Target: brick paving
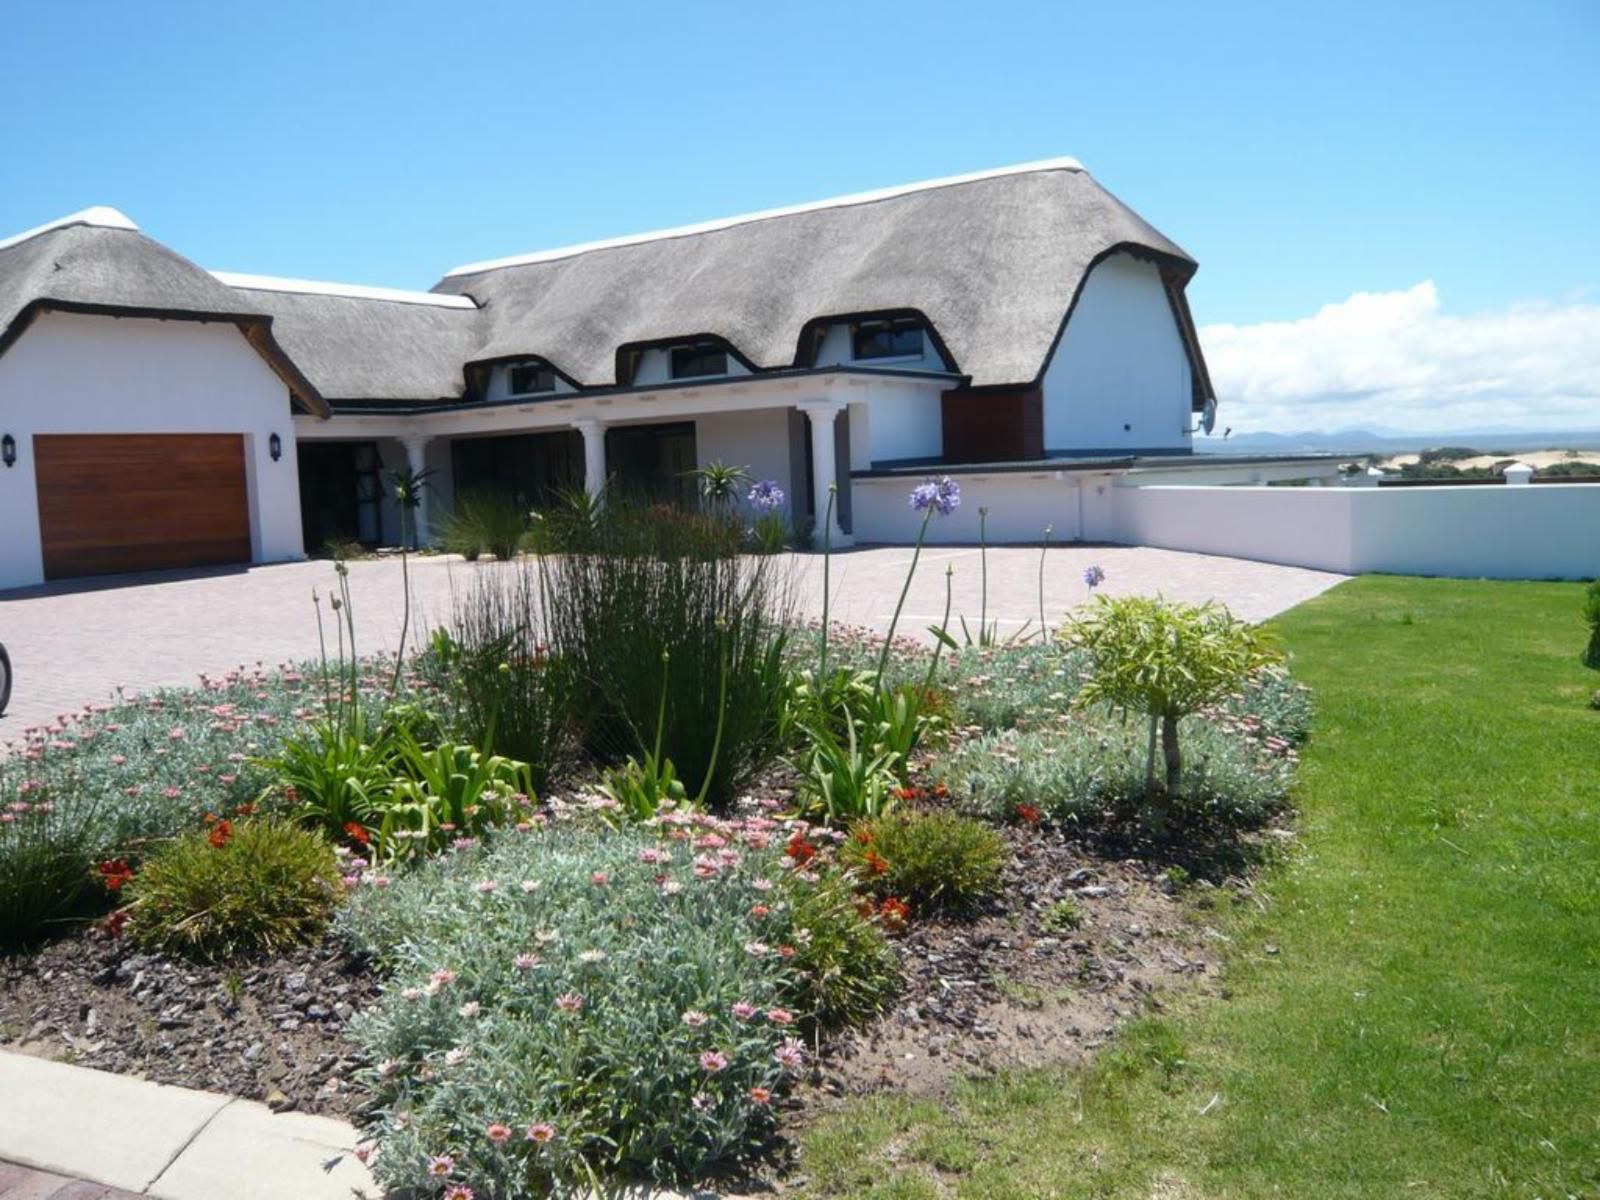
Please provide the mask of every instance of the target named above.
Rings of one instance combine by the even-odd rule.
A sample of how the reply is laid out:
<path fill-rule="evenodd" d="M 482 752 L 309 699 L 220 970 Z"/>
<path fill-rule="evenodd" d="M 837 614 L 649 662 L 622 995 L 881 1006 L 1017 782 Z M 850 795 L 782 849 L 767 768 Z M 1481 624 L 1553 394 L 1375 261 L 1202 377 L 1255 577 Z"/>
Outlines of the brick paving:
<path fill-rule="evenodd" d="M 0 1162 L 0 1200 L 142 1200 L 137 1194 L 95 1183 L 72 1179 L 7 1163 Z"/>
<path fill-rule="evenodd" d="M 120 686 L 132 691 L 193 683 L 201 673 L 219 674 L 239 665 L 312 659 L 319 653 L 312 589 L 322 594 L 332 654 L 332 622 L 325 603 L 335 580 L 331 563 L 308 562 L 223 570 L 131 576 L 0 592 L 0 638 L 9 648 L 17 677 L 10 711 L 0 721 L 0 744 L 20 736 L 23 728 L 113 695 Z M 1265 619 L 1327 589 L 1343 577 L 1305 569 L 1142 547 L 1069 545 L 1049 549 L 1045 572 L 1045 612 L 1051 621 L 1087 596 L 1081 573 L 1091 562 L 1105 568 L 1107 593 L 1157 592 L 1183 600 L 1219 599 L 1251 620 Z M 912 553 L 905 547 L 876 547 L 837 552 L 832 559 L 833 619 L 881 630 L 887 628 Z M 954 614 L 964 614 L 975 631 L 981 605 L 979 551 L 973 547 L 929 547 L 925 551 L 902 617 L 901 631 L 920 634 L 944 609 L 945 567 L 953 567 Z M 349 576 L 360 652 L 393 651 L 398 644 L 402 610 L 399 561 L 387 559 L 351 563 Z M 1008 547 L 989 549 L 988 613 L 1004 635 L 1037 618 L 1040 550 Z M 503 568 L 442 556 L 412 560 L 413 629 L 447 618 L 453 596 L 468 588 L 478 573 Z M 793 600 L 800 615 L 820 614 L 821 556 L 793 558 Z"/>

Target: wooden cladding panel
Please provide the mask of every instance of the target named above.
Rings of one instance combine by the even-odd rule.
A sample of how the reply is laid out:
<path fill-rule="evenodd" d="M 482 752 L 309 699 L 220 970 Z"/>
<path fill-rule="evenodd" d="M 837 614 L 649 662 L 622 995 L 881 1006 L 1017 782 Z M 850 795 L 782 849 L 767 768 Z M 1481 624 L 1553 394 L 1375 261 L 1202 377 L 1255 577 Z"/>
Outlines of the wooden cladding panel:
<path fill-rule="evenodd" d="M 249 562 L 251 547 L 243 436 L 238 434 L 120 435 L 36 435 L 33 439 L 45 578 L 56 579 L 76 576 Z"/>
<path fill-rule="evenodd" d="M 942 421 L 944 460 L 949 463 L 978 463 L 1042 459 L 1044 453 L 1042 388 L 999 392 L 976 392 L 966 389 L 951 390 L 942 395 Z"/>

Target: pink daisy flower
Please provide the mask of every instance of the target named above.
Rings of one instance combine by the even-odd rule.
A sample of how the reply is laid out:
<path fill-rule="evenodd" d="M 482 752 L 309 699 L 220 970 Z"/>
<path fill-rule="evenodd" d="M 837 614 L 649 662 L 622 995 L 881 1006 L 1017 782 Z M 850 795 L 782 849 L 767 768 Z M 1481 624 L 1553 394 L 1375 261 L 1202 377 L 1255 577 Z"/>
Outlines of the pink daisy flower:
<path fill-rule="evenodd" d="M 427 1171 L 429 1175 L 435 1178 L 446 1178 L 453 1171 L 455 1164 L 453 1158 L 447 1154 L 430 1157 L 428 1164 Z"/>
<path fill-rule="evenodd" d="M 511 1139 L 512 1131 L 509 1127 L 501 1123 L 492 1123 L 486 1128 L 485 1135 L 489 1141 L 497 1145 L 503 1144 Z"/>
<path fill-rule="evenodd" d="M 552 1141 L 556 1133 L 554 1126 L 548 1123 L 536 1123 L 529 1126 L 526 1133 L 527 1140 L 539 1145 L 545 1145 Z"/>
<path fill-rule="evenodd" d="M 738 1001 L 731 1006 L 731 1012 L 737 1019 L 747 1021 L 753 1019 L 760 1011 L 757 1006 L 745 1001 Z"/>
<path fill-rule="evenodd" d="M 584 1000 L 579 994 L 569 992 L 558 997 L 555 1002 L 557 1008 L 564 1012 L 575 1013 L 581 1011 L 584 1005 Z"/>
<path fill-rule="evenodd" d="M 718 1073 L 726 1069 L 729 1063 L 726 1055 L 719 1051 L 712 1050 L 704 1052 L 699 1056 L 699 1063 L 702 1069 L 713 1074 Z"/>

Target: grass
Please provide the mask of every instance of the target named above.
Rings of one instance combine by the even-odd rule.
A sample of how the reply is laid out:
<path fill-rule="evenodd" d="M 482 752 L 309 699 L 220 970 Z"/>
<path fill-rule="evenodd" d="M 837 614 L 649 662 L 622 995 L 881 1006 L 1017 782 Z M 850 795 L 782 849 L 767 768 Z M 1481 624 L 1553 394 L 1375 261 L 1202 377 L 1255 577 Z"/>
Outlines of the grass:
<path fill-rule="evenodd" d="M 937 1195 L 966 1200 L 1061 1197 L 1209 1200 L 1218 1197 L 1559 1197 L 1600 1195 L 1600 776 L 1600 715 L 1586 706 L 1596 678 L 1579 664 L 1581 586 L 1370 577 L 1346 584 L 1275 622 L 1319 708 L 1297 791 L 1304 844 L 1265 880 L 1266 906 L 1196 916 L 1226 938 L 1225 999 L 1195 996 L 1128 1026 L 1090 1071 L 1033 1073 L 963 1085 L 944 1105 L 867 1102 L 821 1122 L 807 1135 L 803 1164 L 821 1195 Z M 915 1152 L 921 1146 L 952 1148 L 940 1162 Z"/>

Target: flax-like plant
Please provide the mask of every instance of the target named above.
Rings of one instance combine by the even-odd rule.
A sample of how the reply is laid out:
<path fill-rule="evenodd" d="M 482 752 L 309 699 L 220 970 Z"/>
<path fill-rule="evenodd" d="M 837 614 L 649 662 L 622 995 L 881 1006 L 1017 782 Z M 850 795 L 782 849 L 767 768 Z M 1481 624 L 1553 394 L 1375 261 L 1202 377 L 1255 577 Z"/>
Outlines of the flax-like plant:
<path fill-rule="evenodd" d="M 1179 720 L 1241 688 L 1253 673 L 1280 658 L 1260 631 L 1216 604 L 1192 605 L 1143 596 L 1100 597 L 1087 613 L 1070 616 L 1060 635 L 1064 643 L 1089 655 L 1089 676 L 1076 698 L 1079 706 L 1102 702 L 1122 711 L 1140 713 L 1149 719 L 1146 771 L 1146 798 L 1153 827 L 1164 828 L 1171 800 L 1183 785 L 1183 762 L 1179 734 Z M 1158 732 L 1165 762 L 1165 783 L 1158 783 L 1155 761 Z"/>
<path fill-rule="evenodd" d="M 752 478 L 747 468 L 733 466 L 716 461 L 691 472 L 698 479 L 702 497 L 714 507 L 730 507 L 737 499 L 742 489 L 751 483 Z"/>
<path fill-rule="evenodd" d="M 431 488 L 432 467 L 416 471 L 408 463 L 399 467 L 386 469 L 384 475 L 401 518 L 401 550 L 403 597 L 403 617 L 390 692 L 392 696 L 397 691 L 403 668 L 411 605 L 407 549 L 410 542 L 416 538 L 416 513 L 420 508 L 425 492 Z"/>

